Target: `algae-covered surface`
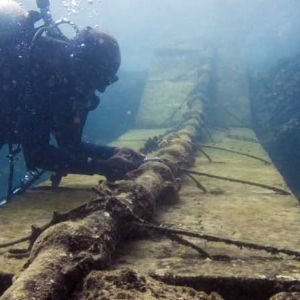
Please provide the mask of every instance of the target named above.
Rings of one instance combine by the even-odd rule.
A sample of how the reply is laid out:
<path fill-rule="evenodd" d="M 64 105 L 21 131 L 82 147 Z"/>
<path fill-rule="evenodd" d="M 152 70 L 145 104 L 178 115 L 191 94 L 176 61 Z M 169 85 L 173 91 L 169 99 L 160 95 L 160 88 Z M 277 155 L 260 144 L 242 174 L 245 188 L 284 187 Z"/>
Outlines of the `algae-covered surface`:
<path fill-rule="evenodd" d="M 112 146 L 123 147 L 129 147 L 134 149 L 137 150 L 143 147 L 145 143 L 148 139 L 152 137 L 161 135 L 165 133 L 168 129 L 169 128 L 163 128 L 159 129 L 133 129 L 120 136 L 118 139 L 111 143 Z"/>
<path fill-rule="evenodd" d="M 143 119 L 139 121 L 143 127 L 150 127 L 158 128 L 164 126 L 170 126 L 170 124 L 174 124 L 174 120 L 177 122 L 181 120 L 180 117 L 182 117 L 182 108 L 186 113 L 186 106 L 184 102 L 194 86 L 194 82 L 181 82 L 161 81 L 149 80 L 146 90 L 145 103 L 146 104 L 142 104 L 142 109 L 145 105 L 144 111 L 141 111 L 139 116 Z M 160 105 L 161 103 L 166 103 L 162 108 Z M 172 102 L 168 101 L 168 99 L 172 99 Z"/>
<path fill-rule="evenodd" d="M 125 270 L 105 272 L 99 272 L 95 271 L 90 273 L 84 281 L 79 290 L 77 290 L 71 298 L 73 300 L 118 300 L 122 299 L 139 300 L 143 299 L 146 300 L 165 299 L 184 300 L 222 300 L 222 298 L 216 293 L 207 294 L 201 291 L 197 291 L 191 288 L 185 287 L 177 287 L 164 284 L 145 276 L 141 276 L 129 269 Z"/>
<path fill-rule="evenodd" d="M 157 128 L 173 126 L 182 121 L 183 114 L 187 112 L 186 100 L 199 78 L 199 62 L 202 52 L 198 50 L 159 49 L 157 51 L 149 73 L 148 79 L 137 117 L 136 126 L 139 128 Z"/>
<path fill-rule="evenodd" d="M 75 176 L 76 175 L 63 179 L 62 187 L 54 190 L 50 188 L 48 182 L 37 188 L 31 189 L 21 196 L 15 197 L 12 202 L 0 208 L 0 243 L 21 238 L 30 234 L 32 225 L 40 226 L 46 224 L 51 218 L 53 211 L 66 211 L 92 199 L 93 195 L 91 187 L 96 185 L 98 181 L 97 177 Z M 19 259 L 11 258 L 6 249 L 0 249 L 0 271 L 7 272 L 18 273 L 25 261 L 25 258 Z M 14 248 L 27 248 L 27 243 L 16 245 Z"/>

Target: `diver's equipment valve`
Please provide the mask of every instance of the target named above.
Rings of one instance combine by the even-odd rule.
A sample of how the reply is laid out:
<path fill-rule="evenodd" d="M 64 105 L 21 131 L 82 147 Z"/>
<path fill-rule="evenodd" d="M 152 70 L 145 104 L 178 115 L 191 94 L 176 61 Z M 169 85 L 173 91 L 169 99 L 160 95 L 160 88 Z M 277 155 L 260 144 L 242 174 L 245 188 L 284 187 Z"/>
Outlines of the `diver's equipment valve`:
<path fill-rule="evenodd" d="M 36 0 L 37 7 L 42 11 L 43 10 L 49 11 L 50 4 L 50 0 Z"/>
<path fill-rule="evenodd" d="M 50 1 L 48 0 L 36 0 L 37 7 L 39 8 L 41 15 L 45 23 L 45 25 L 49 26 L 50 25 L 54 23 L 52 16 L 50 12 Z"/>
<path fill-rule="evenodd" d="M 71 21 L 65 18 L 62 19 L 57 21 L 54 21 L 51 14 L 50 9 L 50 0 L 36 0 L 36 4 L 40 11 L 41 16 L 44 21 L 45 24 L 37 29 L 32 39 L 30 46 L 30 50 L 32 50 L 37 39 L 39 39 L 42 35 L 42 34 L 46 32 L 51 36 L 55 38 L 59 38 L 65 42 L 69 42 L 69 40 L 63 33 L 59 28 L 59 26 L 63 24 L 67 24 L 71 26 L 77 35 L 79 31 L 79 28 Z"/>
<path fill-rule="evenodd" d="M 50 28 L 48 30 L 52 35 L 57 36 L 63 36 L 63 34 L 60 29 L 56 26 L 55 25 L 55 21 L 54 21 L 50 12 L 50 0 L 36 0 L 37 7 L 39 8 L 43 21 L 44 19 L 45 25 L 46 26 Z"/>

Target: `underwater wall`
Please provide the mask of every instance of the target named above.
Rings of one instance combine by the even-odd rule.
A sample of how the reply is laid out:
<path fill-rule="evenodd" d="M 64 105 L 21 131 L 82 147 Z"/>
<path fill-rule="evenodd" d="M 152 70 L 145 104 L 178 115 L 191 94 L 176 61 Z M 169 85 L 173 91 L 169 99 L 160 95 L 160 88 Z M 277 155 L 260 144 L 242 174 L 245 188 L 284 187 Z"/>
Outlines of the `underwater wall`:
<path fill-rule="evenodd" d="M 241 48 L 235 46 L 234 37 L 230 40 L 229 38 L 221 43 L 216 52 L 215 61 L 215 88 L 214 97 L 212 97 L 215 111 L 215 126 L 225 128 L 236 127 L 251 128 L 251 115 L 249 95 L 248 68 L 248 64 L 246 56 Z"/>
<path fill-rule="evenodd" d="M 250 78 L 253 122 L 256 131 L 259 138 L 269 153 L 273 161 L 276 165 L 295 194 L 300 198 L 300 55 L 290 59 L 283 60 L 267 72 L 258 74 Z"/>
<path fill-rule="evenodd" d="M 136 128 L 158 128 L 171 127 L 177 124 L 181 121 L 184 114 L 187 110 L 187 100 L 195 85 L 198 80 L 199 74 L 200 50 L 188 49 L 165 48 L 163 49 L 157 49 L 150 69 L 147 82 L 137 117 L 136 124 Z"/>

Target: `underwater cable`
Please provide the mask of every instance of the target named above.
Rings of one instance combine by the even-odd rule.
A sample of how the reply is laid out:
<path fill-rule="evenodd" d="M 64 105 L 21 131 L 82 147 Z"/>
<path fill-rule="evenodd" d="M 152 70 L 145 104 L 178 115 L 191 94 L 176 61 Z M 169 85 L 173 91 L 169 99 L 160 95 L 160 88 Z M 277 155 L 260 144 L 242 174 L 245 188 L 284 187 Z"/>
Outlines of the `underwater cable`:
<path fill-rule="evenodd" d="M 234 178 L 220 176 L 206 173 L 202 172 L 199 172 L 182 168 L 177 168 L 177 167 L 166 160 L 158 157 L 147 157 L 144 159 L 144 163 L 151 162 L 158 162 L 162 163 L 166 165 L 171 169 L 176 169 L 176 168 L 180 171 L 186 174 L 190 174 L 195 175 L 208 177 L 216 179 L 222 180 L 249 185 L 271 190 L 279 194 L 284 195 L 291 195 L 291 193 L 287 191 L 280 188 L 268 185 L 250 181 Z M 203 190 L 204 191 L 206 190 L 200 183 L 201 187 L 199 186 L 199 182 L 197 182 L 197 186 Z M 195 182 L 195 178 L 191 178 L 194 182 Z"/>
<path fill-rule="evenodd" d="M 188 173 L 200 176 L 208 177 L 216 179 L 223 180 L 231 182 L 239 183 L 247 185 L 255 186 L 271 190 L 279 194 L 284 195 L 291 195 L 291 193 L 283 189 L 268 185 L 239 179 L 229 177 L 225 177 L 211 174 L 200 172 L 190 170 L 186 169 L 179 169 L 182 171 L 186 173 Z"/>
<path fill-rule="evenodd" d="M 262 250 L 268 252 L 272 254 L 278 254 L 280 253 L 288 255 L 294 256 L 298 259 L 300 259 L 300 252 L 288 249 L 282 248 L 278 248 L 271 246 L 266 246 L 253 243 L 249 242 L 246 242 L 224 238 L 192 231 L 181 229 L 176 229 L 168 227 L 161 225 L 158 226 L 153 224 L 145 223 L 136 223 L 136 225 L 142 227 L 151 229 L 159 232 L 166 233 L 171 233 L 197 238 L 206 240 L 210 242 L 221 242 L 227 244 L 234 245 L 241 248 L 245 247 L 246 248 L 257 250 Z"/>
<path fill-rule="evenodd" d="M 243 156 L 245 156 L 253 159 L 258 160 L 265 163 L 266 164 L 270 165 L 272 163 L 262 158 L 249 154 L 234 150 L 222 147 L 215 146 L 204 144 L 200 144 L 198 145 L 197 146 L 198 150 L 202 152 L 202 149 L 200 148 L 205 148 L 219 150 L 228 152 Z"/>

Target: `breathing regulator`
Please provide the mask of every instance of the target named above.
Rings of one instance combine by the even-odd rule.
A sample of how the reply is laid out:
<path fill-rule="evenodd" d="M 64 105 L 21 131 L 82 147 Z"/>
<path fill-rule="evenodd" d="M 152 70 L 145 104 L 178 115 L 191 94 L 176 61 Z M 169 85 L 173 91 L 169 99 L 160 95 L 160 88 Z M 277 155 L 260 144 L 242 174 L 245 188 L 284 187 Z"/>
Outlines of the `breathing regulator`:
<path fill-rule="evenodd" d="M 50 1 L 48 0 L 36 0 L 36 4 L 40 12 L 41 17 L 44 21 L 44 25 L 38 28 L 32 40 L 31 46 L 33 46 L 36 40 L 45 32 L 51 35 L 51 36 L 59 38 L 68 42 L 69 40 L 62 32 L 59 28 L 59 26 L 63 24 L 67 24 L 71 26 L 77 35 L 79 31 L 78 27 L 71 21 L 65 18 L 62 19 L 55 22 L 50 11 Z"/>

